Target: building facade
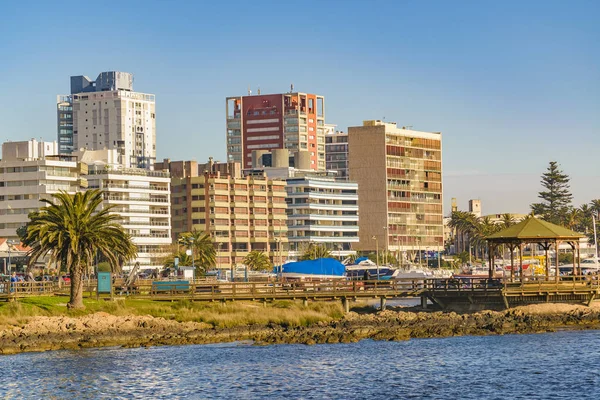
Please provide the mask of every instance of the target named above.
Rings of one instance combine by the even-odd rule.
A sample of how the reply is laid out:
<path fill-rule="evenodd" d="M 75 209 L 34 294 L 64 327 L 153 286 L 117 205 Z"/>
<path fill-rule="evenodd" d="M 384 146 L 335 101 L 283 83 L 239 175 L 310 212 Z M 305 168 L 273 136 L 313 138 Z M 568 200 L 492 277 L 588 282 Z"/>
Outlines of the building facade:
<path fill-rule="evenodd" d="M 112 212 L 120 216 L 120 223 L 132 239 L 137 248 L 137 258 L 128 262 L 123 269 L 129 269 L 138 262 L 142 269 L 147 268 L 162 268 L 164 260 L 168 253 L 168 247 L 172 243 L 171 228 L 170 179 L 168 172 L 160 171 L 153 171 L 137 168 L 126 168 L 119 165 L 107 165 L 91 164 L 85 177 L 90 189 L 100 189 L 105 191 L 103 206 L 114 206 Z"/>
<path fill-rule="evenodd" d="M 443 250 L 442 145 L 441 133 L 423 132 L 397 127 L 395 123 L 389 123 L 378 121 L 363 121 L 363 126 L 348 128 L 349 168 L 350 179 L 358 183 L 358 198 L 360 217 L 359 250 L 385 249 L 404 252 L 424 250 Z"/>
<path fill-rule="evenodd" d="M 52 194 L 62 191 L 73 194 L 87 187 L 87 183 L 80 175 L 86 171 L 86 165 L 78 162 L 76 158 L 68 155 L 56 156 L 58 149 L 56 142 L 38 142 L 33 139 L 25 142 L 7 142 L 2 145 L 2 159 L 0 163 L 0 237 L 14 240 L 18 240 L 17 229 L 26 225 L 29 220 L 28 216 L 30 212 L 38 211 L 44 204 L 39 200 L 50 199 Z"/>
<path fill-rule="evenodd" d="M 328 171 L 338 171 L 338 178 L 343 179 L 348 179 L 349 174 L 348 171 L 348 133 L 332 130 L 325 137 L 326 161 L 326 167 Z"/>
<path fill-rule="evenodd" d="M 298 258 L 307 245 L 312 243 L 325 246 L 336 257 L 343 258 L 356 253 L 354 246 L 359 243 L 358 186 L 355 182 L 338 181 L 334 178 L 307 175 L 299 177 L 291 177 L 287 179 L 288 226 L 291 258 Z"/>
<path fill-rule="evenodd" d="M 85 76 L 71 76 L 71 95 L 58 96 L 57 107 L 58 139 L 61 155 L 82 149 L 93 150 L 116 149 L 119 156 L 119 163 L 127 168 L 139 168 L 152 169 L 156 158 L 155 98 L 153 94 L 133 92 L 133 75 L 129 73 L 112 71 L 101 73 L 94 82 Z"/>
<path fill-rule="evenodd" d="M 273 263 L 278 265 L 286 259 L 288 249 L 285 181 L 268 179 L 264 176 L 242 176 L 240 164 L 235 162 L 221 163 L 210 161 L 205 164 L 198 164 L 193 161 L 181 161 L 173 162 L 166 160 L 155 165 L 155 170 L 167 170 L 172 172 L 172 224 L 174 241 L 182 233 L 197 230 L 209 233 L 217 249 L 217 268 L 228 268 L 236 264 L 241 264 L 250 251 L 256 250 L 268 254 Z"/>
<path fill-rule="evenodd" d="M 281 94 L 253 95 L 226 98 L 227 132 L 227 154 L 228 160 L 241 163 L 243 168 L 250 168 L 252 164 L 252 150 L 288 149 L 292 154 L 296 152 L 307 152 L 309 159 L 309 168 L 313 170 L 325 170 L 325 104 L 324 97 L 319 95 L 295 92 Z"/>

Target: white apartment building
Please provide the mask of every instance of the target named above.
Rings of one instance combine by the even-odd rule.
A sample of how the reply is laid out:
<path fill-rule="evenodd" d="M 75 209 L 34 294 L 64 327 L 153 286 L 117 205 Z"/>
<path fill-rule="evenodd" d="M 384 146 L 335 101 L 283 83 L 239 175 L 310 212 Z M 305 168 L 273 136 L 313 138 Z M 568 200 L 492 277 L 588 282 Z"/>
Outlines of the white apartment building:
<path fill-rule="evenodd" d="M 71 76 L 71 96 L 59 96 L 57 101 L 58 135 L 61 153 L 68 153 L 82 149 L 91 150 L 114 149 L 118 150 L 118 162 L 127 168 L 139 168 L 152 169 L 156 158 L 156 139 L 155 98 L 153 94 L 133 92 L 133 75 L 129 73 L 112 71 L 101 73 L 94 82 L 85 76 Z"/>
<path fill-rule="evenodd" d="M 170 173 L 163 171 L 154 171 L 138 168 L 126 168 L 114 162 L 117 157 L 116 150 L 105 150 L 103 151 L 94 151 L 76 152 L 84 163 L 89 163 L 86 178 L 90 188 L 97 188 L 106 191 L 104 205 L 115 205 L 113 211 L 121 216 L 121 223 L 126 232 L 131 235 L 133 241 L 137 247 L 138 257 L 123 267 L 127 269 L 139 262 L 141 268 L 160 268 L 167 251 L 167 247 L 172 243 L 171 232 Z"/>
<path fill-rule="evenodd" d="M 302 253 L 306 246 L 312 243 L 326 246 L 335 257 L 343 258 L 356 253 L 353 246 L 359 242 L 358 187 L 357 183 L 339 180 L 332 173 L 297 169 L 289 167 L 266 167 L 262 169 L 246 170 L 247 174 L 265 173 L 271 179 L 286 179 L 287 205 L 288 239 L 290 248 L 289 255 L 290 259 L 297 259 Z"/>
<path fill-rule="evenodd" d="M 86 171 L 86 165 L 77 162 L 77 158 L 66 155 L 57 156 L 57 142 L 39 142 L 33 139 L 28 141 L 18 142 L 7 142 L 2 144 L 2 159 L 0 163 L 0 238 L 18 239 L 17 229 L 27 224 L 29 213 L 40 209 L 44 204 L 39 200 L 50 198 L 52 194 L 62 190 L 72 194 L 86 187 L 87 183 L 79 174 Z"/>
<path fill-rule="evenodd" d="M 358 209 L 358 186 L 355 182 L 337 181 L 332 177 L 313 176 L 307 175 L 303 177 L 287 178 L 288 208 L 288 238 L 290 245 L 290 256 L 301 256 L 302 244 L 307 242 L 323 245 L 330 249 L 333 255 L 342 258 L 356 253 L 352 245 L 359 242 Z"/>

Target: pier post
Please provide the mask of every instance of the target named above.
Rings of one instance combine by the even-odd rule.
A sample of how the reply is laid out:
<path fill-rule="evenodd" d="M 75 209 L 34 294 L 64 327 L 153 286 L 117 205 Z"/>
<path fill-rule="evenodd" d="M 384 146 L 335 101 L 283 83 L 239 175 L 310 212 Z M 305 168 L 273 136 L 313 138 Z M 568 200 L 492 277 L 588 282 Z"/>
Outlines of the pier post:
<path fill-rule="evenodd" d="M 385 296 L 382 296 L 380 300 L 380 309 L 381 311 L 385 311 L 386 309 L 386 304 L 387 300 Z"/>
<path fill-rule="evenodd" d="M 344 313 L 349 313 L 350 309 L 349 304 L 349 302 L 348 298 L 344 297 L 342 299 L 342 304 L 344 311 Z"/>
<path fill-rule="evenodd" d="M 304 298 L 302 301 L 303 306 L 306 307 L 308 306 L 308 299 Z"/>
<path fill-rule="evenodd" d="M 421 308 L 426 309 L 427 309 L 428 301 L 427 296 L 423 295 L 421 297 Z"/>

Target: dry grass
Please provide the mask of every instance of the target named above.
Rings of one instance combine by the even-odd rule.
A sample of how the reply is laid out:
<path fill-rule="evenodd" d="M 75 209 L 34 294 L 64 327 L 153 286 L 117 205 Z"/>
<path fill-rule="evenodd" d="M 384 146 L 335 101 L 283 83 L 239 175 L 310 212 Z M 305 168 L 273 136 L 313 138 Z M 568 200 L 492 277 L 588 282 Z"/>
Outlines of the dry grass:
<path fill-rule="evenodd" d="M 137 315 L 149 315 L 182 322 L 189 321 L 204 322 L 216 327 L 232 327 L 252 325 L 256 324 L 261 325 L 273 324 L 293 327 L 310 325 L 323 321 L 328 321 L 339 319 L 344 315 L 339 303 L 311 302 L 305 308 L 300 302 L 286 301 L 279 301 L 265 304 L 253 302 L 206 303 L 186 301 L 170 302 L 158 302 L 146 300 L 122 300 L 112 301 L 88 299 L 83 299 L 87 309 L 74 311 L 66 309 L 67 298 L 48 296 L 22 299 L 14 302 L 0 303 L 0 329 L 9 326 L 19 325 L 34 317 L 41 316 L 66 316 L 75 317 L 102 311 L 116 316 Z"/>

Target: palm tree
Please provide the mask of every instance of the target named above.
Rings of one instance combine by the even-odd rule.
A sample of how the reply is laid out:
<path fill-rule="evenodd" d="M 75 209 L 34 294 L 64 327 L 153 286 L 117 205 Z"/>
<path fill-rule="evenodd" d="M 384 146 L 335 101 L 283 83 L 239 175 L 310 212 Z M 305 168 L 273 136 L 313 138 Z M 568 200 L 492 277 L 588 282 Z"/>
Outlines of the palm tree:
<path fill-rule="evenodd" d="M 506 214 L 502 214 L 501 219 L 501 226 L 504 230 L 505 229 L 515 224 L 516 222 L 515 218 L 512 214 L 508 213 L 504 213 Z"/>
<path fill-rule="evenodd" d="M 451 213 L 451 218 L 448 226 L 455 231 L 455 236 L 460 239 L 460 241 L 463 245 L 466 241 L 468 244 L 468 254 L 471 255 L 471 242 L 476 223 L 477 217 L 473 213 L 460 211 L 455 211 Z M 458 246 L 457 242 L 456 251 L 461 252 L 465 250 L 462 246 Z"/>
<path fill-rule="evenodd" d="M 252 270 L 257 271 L 263 271 L 272 269 L 272 265 L 268 256 L 268 255 L 263 252 L 257 250 L 253 250 L 244 258 L 243 262 L 246 266 Z"/>
<path fill-rule="evenodd" d="M 575 208 L 571 208 L 566 212 L 565 217 L 565 226 L 569 229 L 573 230 L 577 229 L 577 225 L 578 226 L 581 219 L 581 212 L 579 209 Z"/>
<path fill-rule="evenodd" d="M 310 243 L 304 250 L 300 260 L 313 260 L 321 258 L 331 258 L 332 256 L 331 252 L 326 246 L 322 244 L 318 244 Z"/>
<path fill-rule="evenodd" d="M 179 259 L 178 260 L 178 265 L 183 266 L 192 266 L 192 257 L 186 253 L 186 250 L 182 248 L 174 248 L 168 256 L 164 259 L 163 263 L 165 268 L 175 268 L 175 258 Z"/>
<path fill-rule="evenodd" d="M 209 233 L 196 230 L 191 231 L 193 232 L 186 232 L 181 234 L 178 241 L 179 245 L 188 248 L 193 244 L 193 252 L 195 264 L 205 269 L 209 267 L 214 267 L 216 264 L 216 252 L 214 244 Z"/>
<path fill-rule="evenodd" d="M 70 300 L 67 306 L 74 309 L 85 308 L 82 297 L 83 293 L 82 275 L 91 265 L 97 252 L 110 264 L 112 271 L 119 271 L 123 262 L 136 257 L 136 248 L 130 237 L 118 222 L 121 216 L 111 213 L 112 206 L 102 208 L 103 192 L 99 190 L 90 190 L 72 195 L 62 191 L 52 195 L 52 200 L 42 199 L 46 206 L 29 215 L 30 220 L 22 240 L 25 245 L 31 248 L 29 255 L 29 267 L 39 259 L 49 255 L 50 261 L 66 267 L 70 274 L 71 280 Z"/>
<path fill-rule="evenodd" d="M 593 213 L 597 216 L 596 220 L 600 214 L 600 199 L 595 199 L 590 201 L 590 208 L 591 208 Z"/>
<path fill-rule="evenodd" d="M 592 217 L 593 211 L 591 207 L 587 204 L 582 204 L 579 209 L 580 215 L 577 228 L 575 229 L 579 232 L 586 234 L 593 230 L 593 221 Z"/>

